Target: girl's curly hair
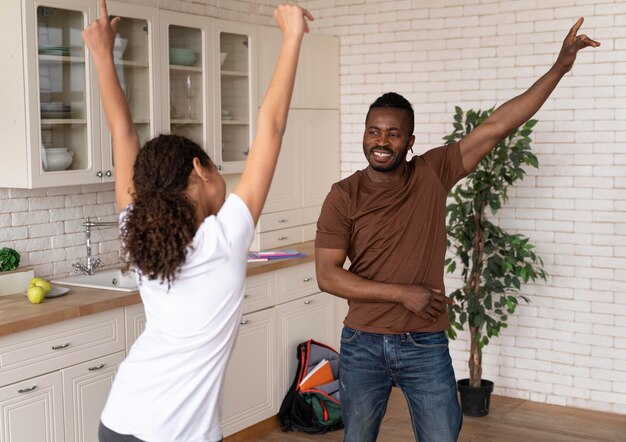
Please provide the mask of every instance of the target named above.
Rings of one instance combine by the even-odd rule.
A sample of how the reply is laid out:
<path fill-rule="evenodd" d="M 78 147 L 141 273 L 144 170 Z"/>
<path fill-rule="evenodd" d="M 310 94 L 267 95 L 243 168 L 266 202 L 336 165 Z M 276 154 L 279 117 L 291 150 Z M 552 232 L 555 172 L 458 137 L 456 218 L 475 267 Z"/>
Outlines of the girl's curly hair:
<path fill-rule="evenodd" d="M 127 265 L 140 269 L 141 275 L 151 280 L 158 279 L 171 285 L 183 264 L 196 231 L 195 220 L 195 205 L 187 194 L 188 181 L 193 168 L 193 159 L 197 157 L 205 168 L 210 166 L 210 158 L 196 143 L 184 137 L 175 135 L 160 135 L 146 143 L 139 153 L 136 159 L 133 178 L 135 189 L 133 205 L 127 216 L 121 234 L 121 239 L 126 251 Z"/>

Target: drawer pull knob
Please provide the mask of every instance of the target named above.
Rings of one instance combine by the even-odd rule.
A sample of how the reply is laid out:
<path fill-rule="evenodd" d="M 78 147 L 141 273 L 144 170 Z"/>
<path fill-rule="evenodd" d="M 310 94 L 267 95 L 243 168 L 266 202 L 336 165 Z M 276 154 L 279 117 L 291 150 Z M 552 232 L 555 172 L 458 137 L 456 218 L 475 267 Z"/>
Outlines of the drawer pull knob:
<path fill-rule="evenodd" d="M 288 236 L 281 236 L 277 239 L 280 240 L 284 240 L 288 239 Z"/>
<path fill-rule="evenodd" d="M 250 321 L 246 319 L 247 320 L 243 320 L 239 323 L 242 325 L 245 325 Z"/>
<path fill-rule="evenodd" d="M 30 387 L 25 388 L 18 390 L 18 393 L 26 393 L 35 390 L 37 387 L 36 383 L 35 385 L 34 385 Z"/>
<path fill-rule="evenodd" d="M 303 280 L 303 282 L 308 282 L 312 280 L 314 278 L 310 277 L 305 277 Z"/>
<path fill-rule="evenodd" d="M 283 219 L 279 219 L 278 222 L 280 223 L 284 223 L 288 222 L 288 219 L 282 218 Z"/>
<path fill-rule="evenodd" d="M 88 368 L 88 371 L 96 371 L 101 369 L 105 367 L 105 364 L 103 363 L 99 364 L 97 366 L 91 367 Z"/>
<path fill-rule="evenodd" d="M 312 300 L 307 300 L 303 302 L 305 303 L 303 304 L 308 305 L 312 303 Z"/>
<path fill-rule="evenodd" d="M 55 346 L 51 346 L 52 350 L 58 350 L 66 348 L 70 346 L 70 344 L 69 342 L 67 343 Z"/>

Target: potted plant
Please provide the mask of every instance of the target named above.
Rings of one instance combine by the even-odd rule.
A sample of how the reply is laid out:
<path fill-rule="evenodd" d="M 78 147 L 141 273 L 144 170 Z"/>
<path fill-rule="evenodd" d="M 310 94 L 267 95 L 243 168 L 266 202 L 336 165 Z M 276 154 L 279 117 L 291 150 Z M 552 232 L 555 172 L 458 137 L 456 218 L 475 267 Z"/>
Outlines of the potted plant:
<path fill-rule="evenodd" d="M 520 293 L 521 285 L 537 278 L 547 279 L 541 258 L 534 253 L 534 245 L 522 234 L 509 234 L 487 218 L 487 208 L 494 214 L 508 201 L 508 188 L 525 175 L 524 166 L 538 167 L 537 157 L 531 152 L 529 137 L 537 120 L 530 120 L 521 127 L 514 130 L 489 153 L 469 176 L 452 190 L 450 197 L 454 200 L 447 206 L 448 226 L 448 245 L 454 257 L 445 261 L 447 272 L 452 274 L 460 266 L 463 286 L 450 294 L 456 303 L 449 308 L 450 326 L 447 333 L 452 340 L 467 324 L 470 334 L 469 379 L 460 379 L 458 383 L 463 413 L 470 416 L 485 416 L 488 412 L 490 395 L 493 389 L 493 382 L 482 379 L 482 348 L 487 345 L 492 337 L 498 336 L 502 328 L 506 328 L 509 315 L 514 313 L 520 299 L 530 301 Z M 443 139 L 450 143 L 458 141 L 483 122 L 492 113 L 494 109 L 463 112 L 461 108 L 455 107 L 454 131 Z"/>

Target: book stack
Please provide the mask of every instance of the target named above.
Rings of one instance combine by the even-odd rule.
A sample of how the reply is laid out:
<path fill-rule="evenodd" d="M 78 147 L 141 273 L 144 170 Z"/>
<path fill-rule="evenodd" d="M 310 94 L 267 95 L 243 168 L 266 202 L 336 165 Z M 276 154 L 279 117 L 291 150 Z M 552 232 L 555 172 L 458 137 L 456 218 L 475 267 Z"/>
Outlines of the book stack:
<path fill-rule="evenodd" d="M 323 359 L 314 367 L 310 370 L 304 378 L 300 381 L 299 387 L 304 390 L 310 389 L 319 386 L 332 382 L 334 378 L 330 364 L 329 360 Z"/>
<path fill-rule="evenodd" d="M 296 250 L 273 250 L 271 251 L 266 251 L 250 252 L 248 256 L 248 262 L 261 262 L 280 259 L 299 258 L 305 257 L 307 255 Z"/>

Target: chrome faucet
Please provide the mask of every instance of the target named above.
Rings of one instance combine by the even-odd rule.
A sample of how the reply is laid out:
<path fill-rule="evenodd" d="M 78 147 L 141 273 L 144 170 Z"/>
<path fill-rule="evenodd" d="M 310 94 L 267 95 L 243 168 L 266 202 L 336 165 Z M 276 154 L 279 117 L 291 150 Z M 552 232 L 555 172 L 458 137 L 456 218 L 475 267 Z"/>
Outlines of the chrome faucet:
<path fill-rule="evenodd" d="M 91 237 L 91 228 L 96 227 L 113 227 L 119 224 L 116 222 L 103 222 L 91 221 L 88 216 L 85 221 L 81 225 L 85 227 L 87 256 L 86 265 L 81 264 L 80 260 L 72 264 L 72 266 L 76 272 L 82 271 L 86 275 L 93 275 L 96 268 L 100 267 L 103 265 L 100 258 L 92 256 Z"/>

